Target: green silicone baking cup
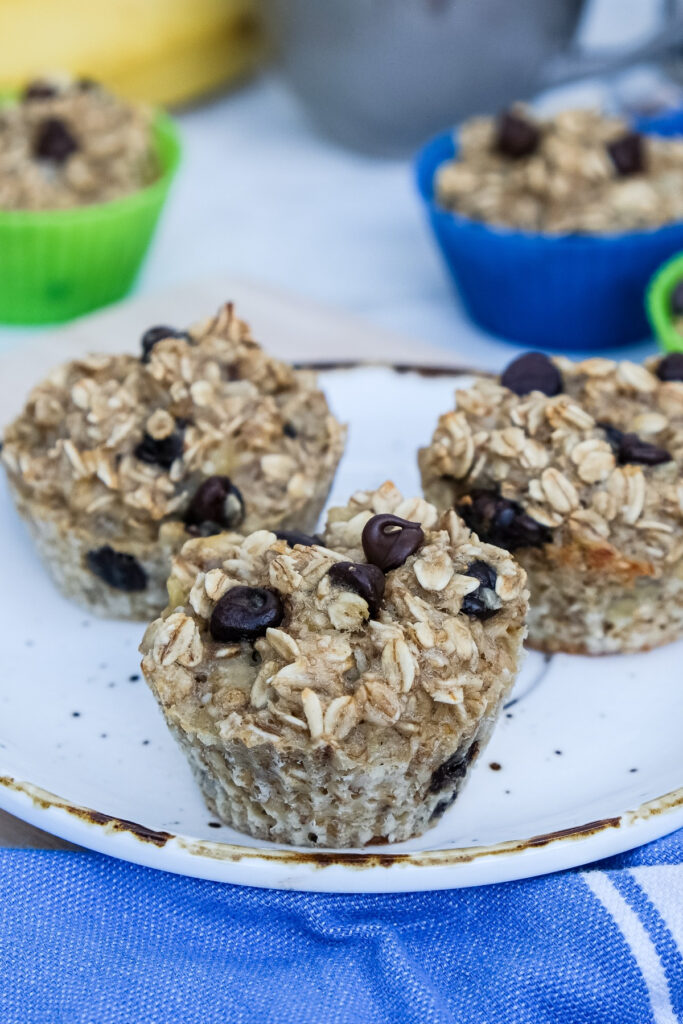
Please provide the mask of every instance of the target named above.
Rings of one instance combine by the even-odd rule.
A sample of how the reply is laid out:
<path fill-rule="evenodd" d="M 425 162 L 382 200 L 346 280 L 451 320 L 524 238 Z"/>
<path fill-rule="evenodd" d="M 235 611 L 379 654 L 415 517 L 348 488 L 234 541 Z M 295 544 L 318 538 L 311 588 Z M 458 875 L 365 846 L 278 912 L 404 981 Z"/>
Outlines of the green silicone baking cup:
<path fill-rule="evenodd" d="M 651 279 L 646 292 L 646 307 L 649 319 L 656 337 L 662 348 L 667 351 L 683 352 L 683 337 L 676 328 L 671 313 L 671 295 L 675 287 L 683 278 L 683 252 L 665 262 Z"/>
<path fill-rule="evenodd" d="M 161 176 L 150 185 L 120 199 L 66 210 L 30 211 L 0 211 L 0 322 L 7 324 L 43 324 L 63 322 L 117 300 L 129 291 L 144 259 L 180 160 L 181 146 L 176 126 L 166 114 L 158 113 L 153 124 L 153 134 L 161 169 Z"/>

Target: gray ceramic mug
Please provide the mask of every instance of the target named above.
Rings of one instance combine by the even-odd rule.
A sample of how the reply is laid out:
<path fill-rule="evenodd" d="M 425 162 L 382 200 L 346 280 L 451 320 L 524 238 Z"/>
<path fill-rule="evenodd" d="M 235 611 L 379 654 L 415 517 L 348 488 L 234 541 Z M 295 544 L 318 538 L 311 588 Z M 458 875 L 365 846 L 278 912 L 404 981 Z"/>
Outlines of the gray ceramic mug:
<path fill-rule="evenodd" d="M 680 39 L 682 26 L 675 12 L 677 0 L 672 0 L 670 25 L 655 40 L 631 53 L 597 59 L 567 56 L 585 0 L 264 0 L 283 75 L 317 124 L 339 141 L 362 150 L 391 154 L 409 153 L 423 138 L 472 114 L 495 111 L 516 99 L 527 98 L 539 89 L 554 59 L 565 53 L 565 60 L 555 81 L 613 69 L 637 58 L 657 54 Z"/>

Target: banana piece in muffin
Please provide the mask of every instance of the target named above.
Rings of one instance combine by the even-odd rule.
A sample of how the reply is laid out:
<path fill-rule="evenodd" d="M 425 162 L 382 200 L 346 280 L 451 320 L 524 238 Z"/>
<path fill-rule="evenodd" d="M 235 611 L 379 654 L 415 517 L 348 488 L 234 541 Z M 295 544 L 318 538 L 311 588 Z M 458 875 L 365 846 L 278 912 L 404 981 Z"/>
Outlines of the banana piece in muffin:
<path fill-rule="evenodd" d="M 404 499 L 391 482 L 372 492 L 355 493 L 346 507 L 331 509 L 323 537 L 290 536 L 287 541 L 264 529 L 244 538 L 228 534 L 188 541 L 174 562 L 168 589 L 173 599 L 161 617 L 149 626 L 141 646 L 143 672 L 193 770 L 211 812 L 236 829 L 262 839 L 307 846 L 348 848 L 418 836 L 450 807 L 488 737 L 515 678 L 524 634 L 527 597 L 524 572 L 505 550 L 480 542 L 452 510 L 441 513 L 423 499 Z"/>
<path fill-rule="evenodd" d="M 224 531 L 313 529 L 327 497 L 344 444 L 346 430 L 334 419 L 312 372 L 298 371 L 266 355 L 228 303 L 214 316 L 185 331 L 159 326 L 143 335 L 141 355 L 91 355 L 59 367 L 33 390 L 22 413 L 6 430 L 2 458 L 16 505 L 27 524 L 40 554 L 62 592 L 100 616 L 151 620 L 166 604 L 171 557 L 190 536 Z"/>
<path fill-rule="evenodd" d="M 425 495 L 441 509 L 454 507 L 481 539 L 510 550 L 528 573 L 530 593 L 529 642 L 541 650 L 593 654 L 640 651 L 674 640 L 683 633 L 683 479 L 683 355 L 673 354 L 641 364 L 594 357 L 577 363 L 530 352 L 514 361 L 498 379 L 479 379 L 472 388 L 456 392 L 456 409 L 440 417 L 431 444 L 418 453 Z"/>

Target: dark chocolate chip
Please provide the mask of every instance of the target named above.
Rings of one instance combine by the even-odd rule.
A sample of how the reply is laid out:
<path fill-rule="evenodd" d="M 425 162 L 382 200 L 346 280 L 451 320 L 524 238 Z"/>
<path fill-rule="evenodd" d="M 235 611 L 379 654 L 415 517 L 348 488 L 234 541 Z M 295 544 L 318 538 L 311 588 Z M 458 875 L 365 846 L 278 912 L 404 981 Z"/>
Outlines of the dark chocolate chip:
<path fill-rule="evenodd" d="M 177 427 L 171 434 L 164 438 L 156 439 L 145 433 L 141 442 L 139 442 L 134 451 L 135 457 L 147 464 L 158 465 L 164 469 L 168 470 L 176 459 L 182 455 L 184 443 L 184 421 L 176 420 Z"/>
<path fill-rule="evenodd" d="M 530 517 L 519 503 L 501 496 L 496 491 L 477 489 L 464 497 L 456 509 L 467 525 L 472 530 L 483 540 L 510 551 L 525 547 L 540 547 L 552 540 L 552 533 L 547 527 Z"/>
<path fill-rule="evenodd" d="M 290 439 L 294 439 L 298 437 L 298 432 L 295 427 L 291 422 L 286 422 L 283 427 L 283 434 Z"/>
<path fill-rule="evenodd" d="M 624 433 L 618 452 L 618 460 L 620 464 L 639 464 L 652 466 L 672 461 L 671 453 L 661 447 L 641 439 L 636 433 Z"/>
<path fill-rule="evenodd" d="M 37 80 L 28 84 L 25 88 L 22 95 L 23 102 L 29 101 L 48 99 L 53 98 L 58 95 L 58 89 L 53 85 L 44 81 Z"/>
<path fill-rule="evenodd" d="M 306 547 L 315 545 L 324 546 L 324 539 L 318 535 L 309 535 L 296 530 L 275 530 L 275 534 L 278 539 L 286 541 L 291 548 L 297 545 Z"/>
<path fill-rule="evenodd" d="M 279 626 L 285 613 L 279 593 L 267 588 L 238 586 L 230 589 L 221 597 L 215 606 L 210 621 L 210 633 L 214 640 L 225 643 L 237 642 L 243 640 L 252 640 L 265 635 L 268 628 Z"/>
<path fill-rule="evenodd" d="M 84 76 L 79 78 L 76 84 L 78 89 L 81 91 L 88 92 L 99 88 L 99 82 L 90 77 Z"/>
<path fill-rule="evenodd" d="M 36 158 L 48 160 L 61 165 L 75 152 L 79 149 L 78 142 L 66 124 L 60 118 L 47 118 L 39 127 L 34 142 L 34 154 Z"/>
<path fill-rule="evenodd" d="M 470 617 L 485 620 L 496 614 L 500 604 L 495 595 L 495 589 L 497 577 L 496 571 L 484 561 L 475 560 L 463 574 L 476 578 L 480 582 L 480 586 L 474 591 L 466 595 L 462 600 L 461 610 Z"/>
<path fill-rule="evenodd" d="M 512 111 L 505 111 L 499 116 L 497 124 L 494 145 L 496 152 L 513 159 L 519 159 L 533 154 L 539 146 L 541 135 L 538 127 L 532 122 Z"/>
<path fill-rule="evenodd" d="M 195 526 L 205 531 L 209 529 L 210 533 L 204 532 L 200 535 L 206 536 L 228 529 L 235 529 L 242 523 L 245 513 L 245 504 L 241 493 L 227 476 L 214 475 L 208 478 L 201 484 L 194 496 L 186 514 L 185 521 L 188 526 Z"/>
<path fill-rule="evenodd" d="M 503 373 L 501 379 L 501 384 L 521 397 L 534 391 L 539 391 L 549 396 L 557 395 L 563 391 L 563 380 L 560 372 L 548 357 L 539 352 L 530 352 L 519 357 L 509 364 Z"/>
<path fill-rule="evenodd" d="M 598 421 L 597 426 L 604 431 L 607 437 L 607 440 L 617 455 L 624 435 L 622 431 L 607 422 L 602 422 Z"/>
<path fill-rule="evenodd" d="M 606 145 L 607 151 L 617 173 L 620 177 L 633 175 L 643 172 L 645 168 L 645 151 L 642 136 L 634 132 L 627 132 Z"/>
<path fill-rule="evenodd" d="M 386 582 L 384 574 L 380 568 L 375 565 L 367 563 L 356 563 L 347 561 L 333 564 L 328 573 L 333 582 L 356 593 L 367 602 L 371 618 L 376 617 L 384 594 Z"/>
<path fill-rule="evenodd" d="M 368 562 L 378 566 L 385 573 L 403 565 L 408 557 L 418 549 L 424 541 L 424 533 L 420 524 L 407 521 L 391 514 L 381 514 L 373 516 L 366 524 L 362 533 L 362 546 Z"/>
<path fill-rule="evenodd" d="M 672 461 L 672 456 L 667 450 L 641 439 L 637 434 L 630 432 L 625 433 L 608 423 L 601 422 L 597 425 L 606 432 L 607 438 L 615 453 L 620 465 L 631 464 L 656 465 Z"/>
<path fill-rule="evenodd" d="M 465 776 L 470 763 L 478 753 L 479 744 L 476 740 L 465 752 L 457 751 L 437 768 L 432 775 L 429 787 L 429 793 L 437 793 L 460 780 Z"/>
<path fill-rule="evenodd" d="M 683 381 L 683 353 L 670 353 L 661 360 L 657 368 L 656 373 L 659 379 L 663 381 Z"/>
<path fill-rule="evenodd" d="M 115 550 L 110 545 L 106 545 L 88 552 L 86 558 L 87 565 L 91 572 L 114 589 L 130 592 L 141 591 L 147 588 L 147 576 L 145 571 L 133 555 Z"/>
<path fill-rule="evenodd" d="M 176 338 L 189 339 L 189 335 L 185 332 L 168 326 L 155 326 L 146 330 L 142 336 L 141 341 L 141 347 L 142 351 L 141 360 L 145 364 L 149 362 L 151 351 L 157 343 L 167 338 Z"/>
<path fill-rule="evenodd" d="M 438 819 L 452 806 L 456 799 L 458 794 L 457 790 L 456 790 L 446 798 L 437 803 L 431 815 L 431 820 L 435 820 Z"/>

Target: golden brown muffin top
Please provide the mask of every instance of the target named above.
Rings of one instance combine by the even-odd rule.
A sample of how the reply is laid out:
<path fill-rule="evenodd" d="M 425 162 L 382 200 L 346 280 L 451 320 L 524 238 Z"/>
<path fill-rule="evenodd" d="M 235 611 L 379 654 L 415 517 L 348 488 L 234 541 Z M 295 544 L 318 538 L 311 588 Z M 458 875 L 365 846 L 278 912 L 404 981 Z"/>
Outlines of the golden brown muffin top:
<path fill-rule="evenodd" d="M 205 730 L 252 745 L 265 741 L 297 747 L 328 743 L 354 757 L 373 757 L 422 743 L 452 749 L 458 736 L 486 713 L 488 687 L 515 675 L 527 607 L 526 574 L 510 555 L 498 548 L 481 543 L 452 511 L 441 514 L 422 498 L 404 500 L 392 483 L 386 483 L 376 491 L 355 493 L 347 506 L 331 509 L 324 535 L 293 546 L 264 530 L 243 539 L 231 534 L 189 541 L 175 560 L 169 586 L 171 602 L 165 613 L 148 628 L 142 647 L 145 672 L 165 709 L 202 734 Z M 254 637 L 237 635 L 251 621 Z"/>
<path fill-rule="evenodd" d="M 499 379 L 480 379 L 470 388 L 456 392 L 456 410 L 441 415 L 430 446 L 419 453 L 426 493 L 440 505 L 456 504 L 472 528 L 484 538 L 512 549 L 549 543 L 564 546 L 575 542 L 589 550 L 617 552 L 629 560 L 640 560 L 647 574 L 659 560 L 678 561 L 683 555 L 681 524 L 683 517 L 683 355 L 651 359 L 646 365 L 594 357 L 581 362 L 531 353 L 514 361 Z"/>
<path fill-rule="evenodd" d="M 117 199 L 139 190 L 159 177 L 160 169 L 151 129 L 153 114 L 148 109 L 123 102 L 91 80 L 42 79 L 28 85 L 21 97 L 0 106 L 0 210 L 45 210 L 70 208 Z"/>
<path fill-rule="evenodd" d="M 22 414 L 7 428 L 1 459 L 22 494 L 49 509 L 66 511 L 74 527 L 81 525 L 105 538 L 154 538 L 163 522 L 187 520 L 193 530 L 211 529 L 276 527 L 287 513 L 293 519 L 315 491 L 320 475 L 331 474 L 343 447 L 344 431 L 332 415 L 312 373 L 296 370 L 266 354 L 252 338 L 248 326 L 234 315 L 232 304 L 227 304 L 214 316 L 182 332 L 168 327 L 151 328 L 143 337 L 142 357 L 94 355 L 60 366 L 32 391 Z M 199 492 L 209 479 L 218 494 Z"/>
<path fill-rule="evenodd" d="M 549 118 L 539 118 L 520 105 L 497 118 L 479 117 L 469 120 L 458 130 L 458 155 L 438 169 L 435 181 L 435 194 L 440 205 L 474 220 L 533 232 L 599 234 L 609 234 L 656 227 L 683 219 L 683 141 L 635 134 L 623 120 L 591 110 L 567 110 Z"/>

